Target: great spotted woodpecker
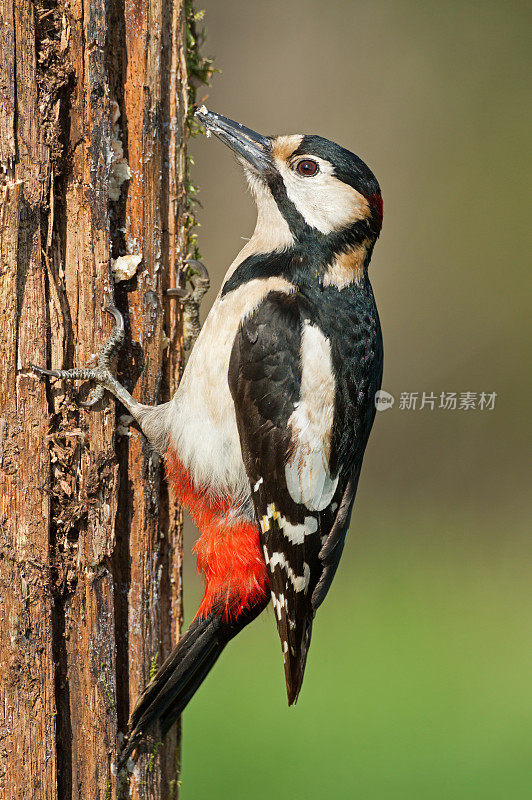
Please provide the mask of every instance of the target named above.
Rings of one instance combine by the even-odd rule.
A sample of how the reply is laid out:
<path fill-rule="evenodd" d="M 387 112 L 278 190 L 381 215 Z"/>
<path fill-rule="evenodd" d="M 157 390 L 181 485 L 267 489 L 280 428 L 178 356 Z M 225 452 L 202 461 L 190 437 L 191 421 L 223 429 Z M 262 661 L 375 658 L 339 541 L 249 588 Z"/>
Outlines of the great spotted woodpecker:
<path fill-rule="evenodd" d="M 254 233 L 229 268 L 220 291 L 195 344 L 178 389 L 170 402 L 155 407 L 138 404 L 110 373 L 107 364 L 124 337 L 120 313 L 111 308 L 117 324 L 95 370 L 39 371 L 61 378 L 90 379 L 112 392 L 130 412 L 156 450 L 165 456 L 167 477 L 173 491 L 191 514 L 201 533 L 193 551 L 206 581 L 205 594 L 194 621 L 137 702 L 130 719 L 130 734 L 124 757 L 157 725 L 163 737 L 209 672 L 227 643 L 272 601 L 281 642 L 289 705 L 296 701 L 301 687 L 315 613 L 328 592 L 342 553 L 366 445 L 375 415 L 374 397 L 381 384 L 383 353 L 379 320 L 367 269 L 382 223 L 382 200 L 377 180 L 360 158 L 330 141 L 315 135 L 263 136 L 204 107 L 196 113 L 202 124 L 235 152 L 243 167 L 259 213 Z"/>

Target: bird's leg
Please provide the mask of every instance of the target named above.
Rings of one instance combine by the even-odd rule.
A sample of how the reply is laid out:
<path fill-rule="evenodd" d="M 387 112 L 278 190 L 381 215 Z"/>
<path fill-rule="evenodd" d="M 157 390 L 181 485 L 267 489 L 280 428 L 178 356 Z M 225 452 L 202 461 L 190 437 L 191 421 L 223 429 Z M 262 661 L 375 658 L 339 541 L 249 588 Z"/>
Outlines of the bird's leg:
<path fill-rule="evenodd" d="M 187 280 L 192 286 L 192 291 L 188 292 L 184 289 L 176 288 L 168 289 L 166 293 L 168 297 L 175 297 L 181 302 L 183 309 L 183 346 L 186 351 L 191 350 L 199 334 L 201 328 L 199 310 L 201 300 L 210 287 L 210 278 L 207 270 L 201 262 L 195 259 L 185 259 L 184 264 L 191 265 L 187 271 Z"/>
<path fill-rule="evenodd" d="M 89 380 L 94 382 L 98 385 L 92 390 L 86 402 L 79 401 L 84 408 L 91 408 L 102 399 L 106 390 L 116 397 L 128 411 L 135 420 L 140 423 L 144 413 L 148 407 L 137 402 L 132 396 L 116 379 L 110 371 L 110 363 L 123 344 L 125 336 L 124 320 L 117 308 L 111 306 L 105 309 L 114 317 L 115 323 L 112 333 L 101 348 L 97 358 L 96 366 L 92 368 L 76 368 L 68 370 L 49 370 L 30 364 L 34 372 L 39 375 L 67 380 Z"/>

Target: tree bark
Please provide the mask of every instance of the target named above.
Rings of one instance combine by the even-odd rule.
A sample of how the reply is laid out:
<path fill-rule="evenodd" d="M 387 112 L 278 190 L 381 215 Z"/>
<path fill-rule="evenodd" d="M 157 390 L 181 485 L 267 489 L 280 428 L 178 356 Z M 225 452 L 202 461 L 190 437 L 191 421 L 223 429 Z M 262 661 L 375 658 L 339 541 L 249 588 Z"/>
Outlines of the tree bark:
<path fill-rule="evenodd" d="M 178 640 L 181 622 L 181 512 L 168 497 L 161 463 L 137 430 L 128 431 L 122 409 L 107 395 L 94 412 L 81 409 L 75 399 L 89 387 L 43 382 L 29 370 L 30 363 L 61 369 L 88 364 L 111 330 L 104 306 L 115 303 L 125 315 L 128 339 L 118 364 L 120 378 L 143 403 L 163 403 L 176 389 L 182 358 L 179 310 L 165 301 L 165 289 L 178 284 L 180 264 L 187 255 L 186 140 L 188 93 L 184 0 L 2 0 L 0 18 L 0 478 L 0 798 L 46 800 L 178 797 L 179 734 L 169 735 L 164 745 L 141 759 L 131 777 L 119 785 L 114 766 L 131 707 L 153 670 Z M 138 268 L 130 279 L 116 284 L 112 265 L 121 255 Z"/>

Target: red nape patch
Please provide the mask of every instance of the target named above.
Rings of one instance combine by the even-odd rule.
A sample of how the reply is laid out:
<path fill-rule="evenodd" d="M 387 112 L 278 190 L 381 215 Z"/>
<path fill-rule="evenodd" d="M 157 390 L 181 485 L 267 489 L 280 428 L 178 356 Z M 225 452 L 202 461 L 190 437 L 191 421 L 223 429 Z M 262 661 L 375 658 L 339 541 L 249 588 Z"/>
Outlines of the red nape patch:
<path fill-rule="evenodd" d="M 202 617 L 215 607 L 221 608 L 226 618 L 237 617 L 244 608 L 265 598 L 269 592 L 269 586 L 266 567 L 260 546 L 258 528 L 251 521 L 231 518 L 231 505 L 227 499 L 210 493 L 205 487 L 195 487 L 182 463 L 169 447 L 165 463 L 167 479 L 173 492 L 190 513 L 201 534 L 193 549 L 197 556 L 197 569 L 206 579 L 206 589 L 196 617 Z"/>

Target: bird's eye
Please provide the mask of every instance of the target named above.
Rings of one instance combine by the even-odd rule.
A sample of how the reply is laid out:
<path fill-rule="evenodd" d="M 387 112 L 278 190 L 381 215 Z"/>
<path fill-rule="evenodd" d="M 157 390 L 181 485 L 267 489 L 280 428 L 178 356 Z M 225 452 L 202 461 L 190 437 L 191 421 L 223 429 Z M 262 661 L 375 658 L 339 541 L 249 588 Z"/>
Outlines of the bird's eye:
<path fill-rule="evenodd" d="M 316 161 L 309 159 L 303 159 L 297 163 L 296 169 L 299 174 L 303 176 L 313 176 L 317 173 L 319 169 L 319 165 Z"/>

